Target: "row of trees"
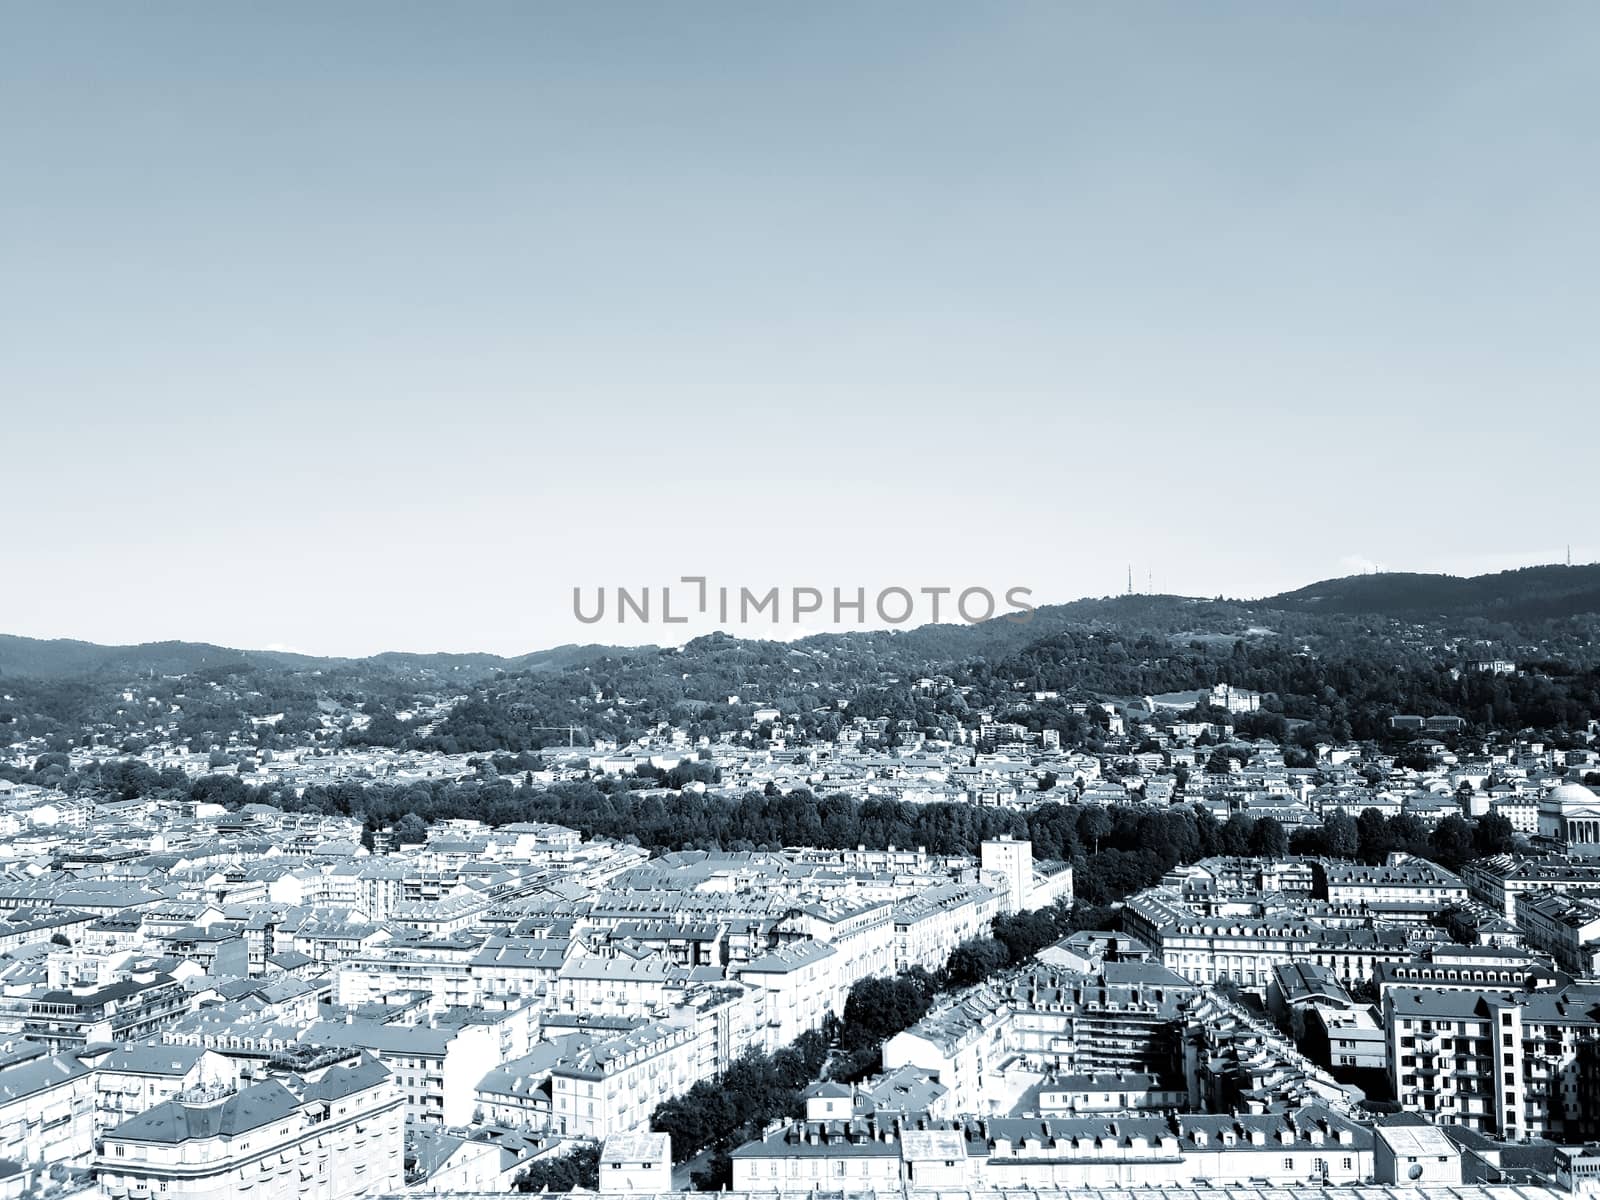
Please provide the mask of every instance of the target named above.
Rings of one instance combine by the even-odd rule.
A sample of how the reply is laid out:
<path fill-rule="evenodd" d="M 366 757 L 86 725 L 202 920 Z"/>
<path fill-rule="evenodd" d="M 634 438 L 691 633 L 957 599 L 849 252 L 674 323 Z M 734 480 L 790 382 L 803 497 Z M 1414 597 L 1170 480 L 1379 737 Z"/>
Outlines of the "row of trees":
<path fill-rule="evenodd" d="M 1430 828 L 1413 815 L 1405 813 L 1387 816 L 1374 809 L 1366 809 L 1356 818 L 1344 813 L 1330 814 L 1320 827 L 1297 830 L 1289 840 L 1290 853 L 1352 859 L 1373 864 L 1382 863 L 1390 853 L 1402 852 L 1431 859 L 1454 871 L 1474 858 L 1509 852 L 1517 842 L 1510 820 L 1494 812 L 1470 821 L 1452 813 Z"/>
<path fill-rule="evenodd" d="M 542 820 L 575 828 L 586 836 L 610 838 L 661 851 L 688 849 L 771 849 L 797 845 L 837 848 L 925 847 L 930 853 L 977 855 L 984 840 L 1007 836 L 1030 839 L 1036 859 L 1072 862 L 1078 897 L 1093 905 L 1112 903 L 1155 882 L 1174 866 L 1209 856 L 1311 854 L 1381 863 L 1392 850 L 1423 855 L 1454 869 L 1471 858 L 1511 850 L 1514 840 L 1509 822 L 1495 813 L 1471 822 L 1453 814 L 1431 829 L 1410 814 L 1332 814 L 1322 827 L 1288 832 L 1272 816 L 1233 815 L 1221 822 L 1199 806 L 1115 805 L 1044 802 L 1026 813 L 954 803 L 920 805 L 807 792 L 751 792 L 737 798 L 687 791 L 665 795 L 634 790 L 638 780 L 609 779 L 539 788 L 493 772 L 480 779 L 406 784 L 350 783 L 308 788 L 300 795 L 270 786 L 256 787 L 233 775 L 188 779 L 175 770 L 158 771 L 139 762 L 105 762 L 94 767 L 97 785 L 123 798 L 153 793 L 234 807 L 251 802 L 275 803 L 289 811 L 313 811 L 361 817 L 368 831 L 397 825 L 405 842 L 421 841 L 429 823 L 450 818 L 475 818 L 493 825 Z M 39 759 L 42 768 L 60 769 L 49 754 Z"/>
<path fill-rule="evenodd" d="M 707 1166 L 694 1174 L 694 1185 L 701 1190 L 716 1190 L 731 1183 L 730 1150 L 758 1135 L 772 1119 L 791 1115 L 800 1106 L 799 1092 L 820 1075 L 828 1059 L 830 1039 L 836 1029 L 831 1025 L 824 1030 L 806 1032 L 791 1045 L 770 1056 L 751 1051 L 729 1066 L 719 1079 L 698 1081 L 684 1096 L 660 1104 L 652 1117 L 652 1128 L 671 1135 L 674 1158 L 681 1163 L 708 1150 L 712 1152 Z"/>
<path fill-rule="evenodd" d="M 976 938 L 956 948 L 943 968 L 933 974 L 917 966 L 889 977 L 871 977 L 857 981 L 848 992 L 842 1016 L 819 1033 L 809 1033 L 771 1058 L 751 1052 L 732 1065 L 720 1081 L 702 1081 L 681 1098 L 660 1104 L 652 1119 L 652 1128 L 671 1134 L 675 1156 L 680 1162 L 711 1150 L 707 1166 L 695 1175 L 696 1186 L 710 1191 L 731 1185 L 730 1150 L 756 1136 L 771 1119 L 791 1115 L 800 1106 L 799 1092 L 814 1080 L 824 1077 L 851 1083 L 879 1070 L 884 1041 L 923 1018 L 943 991 L 977 984 L 998 972 L 1031 959 L 1040 949 L 1074 930 L 1115 920 L 1115 912 L 1059 904 L 1046 909 L 998 917 L 992 924 L 992 935 Z"/>

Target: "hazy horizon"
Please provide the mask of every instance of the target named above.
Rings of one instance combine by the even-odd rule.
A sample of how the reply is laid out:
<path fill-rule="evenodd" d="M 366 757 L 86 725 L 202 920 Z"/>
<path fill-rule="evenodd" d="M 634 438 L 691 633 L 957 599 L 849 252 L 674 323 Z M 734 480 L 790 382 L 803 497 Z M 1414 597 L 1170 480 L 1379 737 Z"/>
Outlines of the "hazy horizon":
<path fill-rule="evenodd" d="M 1136 588 L 1204 596 L 1265 596 L 1369 567 L 1468 574 L 1600 554 L 1600 498 L 1583 455 L 1600 366 L 1600 241 L 1593 57 L 1600 11 L 1585 4 L 1356 6 L 1034 4 L 435 6 L 357 0 L 341 5 L 14 6 L 0 19 L 6 188 L 0 190 L 0 378 L 12 512 L 0 631 L 117 644 L 172 640 L 344 656 L 426 646 L 512 654 L 574 642 L 676 642 L 705 629 L 580 624 L 571 613 L 572 588 L 657 586 L 694 574 L 749 588 L 1028 587 L 1039 605 Z"/>
<path fill-rule="evenodd" d="M 261 651 L 335 659 L 362 659 L 385 653 L 419 654 L 492 655 L 509 659 L 571 645 L 599 644 L 625 649 L 649 646 L 676 647 L 707 633 L 721 631 L 740 638 L 787 642 L 825 632 L 872 632 L 894 628 L 881 622 L 837 625 L 826 623 L 796 625 L 790 621 L 777 624 L 697 622 L 687 626 L 620 624 L 610 620 L 578 627 L 593 636 L 579 636 L 567 641 L 500 650 L 470 646 L 433 647 L 394 645 L 358 652 L 324 649 L 313 650 L 281 644 L 247 645 L 187 637 L 171 637 L 118 642 L 72 635 L 34 635 L 0 628 L 0 635 L 22 636 L 42 641 L 75 641 L 101 645 L 137 646 L 177 642 L 210 644 L 227 649 L 256 652 Z M 1125 591 L 1069 597 L 1031 597 L 1034 608 L 1116 598 L 1130 593 Z M 1132 594 L 1199 600 L 1214 598 L 1183 592 L 1151 592 L 1137 586 Z M 1271 597 L 1217 595 L 1216 599 L 1247 604 Z M 1404 568 L 1383 568 L 1357 574 L 1416 574 Z M 1563 565 L 1559 562 L 1517 564 L 1501 570 L 1516 570 L 1524 567 Z M 918 621 L 899 626 L 905 631 L 940 622 Z M 1600 566 L 1600 562 L 1574 559 L 1570 566 Z M 1427 573 L 1467 577 L 1459 573 L 1440 571 Z M 1308 580 L 1301 588 L 1327 580 Z"/>

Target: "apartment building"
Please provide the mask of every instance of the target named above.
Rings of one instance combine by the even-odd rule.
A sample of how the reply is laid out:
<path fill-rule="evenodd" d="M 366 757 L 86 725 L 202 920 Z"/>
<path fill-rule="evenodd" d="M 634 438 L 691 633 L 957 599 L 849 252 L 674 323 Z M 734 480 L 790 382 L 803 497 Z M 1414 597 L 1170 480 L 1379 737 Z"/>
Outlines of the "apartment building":
<path fill-rule="evenodd" d="M 454 1027 L 388 1025 L 354 1019 L 347 1022 L 316 1022 L 297 1035 L 296 1042 L 303 1047 L 368 1052 L 389 1070 L 403 1101 L 406 1121 L 416 1124 L 458 1126 L 470 1123 L 474 1109 L 476 1085 L 490 1069 L 503 1059 L 498 1031 L 488 1024 L 470 1024 Z"/>
<path fill-rule="evenodd" d="M 1214 1115 L 1017 1118 L 961 1118 L 944 1122 L 917 1114 L 890 1118 L 858 1112 L 846 1119 L 796 1121 L 774 1129 L 731 1153 L 735 1191 L 801 1193 L 965 1189 L 1037 1189 L 1255 1184 L 1358 1183 L 1373 1176 L 1374 1145 L 1372 1132 L 1327 1108 L 1308 1106 L 1289 1111 L 1255 1116 Z"/>
<path fill-rule="evenodd" d="M 763 991 L 766 1020 L 765 1049 L 771 1051 L 789 1044 L 807 1031 L 819 1028 L 827 1017 L 841 1012 L 849 986 L 841 983 L 838 952 L 829 943 L 811 940 L 794 942 L 767 952 L 736 968 L 739 981 Z"/>
<path fill-rule="evenodd" d="M 603 1139 L 615 1134 L 645 1130 L 657 1105 L 686 1093 L 699 1079 L 695 1029 L 652 1021 L 615 1037 L 590 1041 L 563 1058 L 550 1072 L 552 1130 L 568 1136 Z"/>
<path fill-rule="evenodd" d="M 94 1150 L 95 1124 L 95 1082 L 93 1070 L 71 1054 L 37 1055 L 14 1062 L 0 1070 L 0 1143 L 6 1158 L 30 1167 L 58 1165 L 86 1166 Z"/>
<path fill-rule="evenodd" d="M 775 935 L 781 944 L 798 937 L 831 946 L 835 953 L 831 969 L 835 986 L 845 993 L 858 980 L 894 973 L 896 932 L 894 903 L 886 900 L 830 900 L 800 906 L 785 915 L 775 927 Z M 842 993 L 837 1007 L 842 1007 Z"/>
<path fill-rule="evenodd" d="M 1218 993 L 1206 991 L 1185 1006 L 1181 1024 L 1182 1075 L 1189 1089 L 1188 1104 L 1193 1111 L 1259 1113 L 1314 1104 L 1349 1112 L 1356 1096 L 1302 1052 L 1284 1033 Z"/>
<path fill-rule="evenodd" d="M 190 1010 L 190 996 L 170 975 L 154 972 L 142 972 L 114 982 L 48 990 L 30 1000 L 23 1032 L 54 1050 L 78 1049 L 94 1043 L 119 1043 L 146 1039 Z"/>
<path fill-rule="evenodd" d="M 1468 862 L 1462 871 L 1462 878 L 1471 897 L 1513 922 L 1516 918 L 1515 899 L 1519 893 L 1552 889 L 1563 890 L 1600 888 L 1600 861 L 1553 855 L 1536 859 L 1503 854 Z"/>
<path fill-rule="evenodd" d="M 928 887 L 916 895 L 896 903 L 893 910 L 894 934 L 894 972 L 920 967 L 931 972 L 943 967 L 954 949 L 964 942 L 986 934 L 993 920 L 1002 911 L 1002 897 L 993 890 L 980 884 L 943 883 Z"/>
<path fill-rule="evenodd" d="M 1439 1124 L 1457 1124 L 1509 1139 L 1544 1137 L 1569 1143 L 1600 1137 L 1600 1023 L 1593 1014 L 1600 1003 L 1600 986 L 1574 985 L 1549 991 L 1503 994 L 1467 990 L 1390 988 L 1384 998 L 1384 1017 L 1389 1039 L 1390 1072 L 1397 1099 L 1407 1111 L 1418 1112 Z"/>
<path fill-rule="evenodd" d="M 658 1012 L 667 1005 L 671 980 L 667 963 L 657 953 L 645 952 L 638 955 L 618 952 L 614 954 L 575 953 L 562 964 L 556 975 L 556 1000 L 562 1011 L 630 1016 Z"/>
<path fill-rule="evenodd" d="M 1376 865 L 1326 860 L 1318 864 L 1318 887 L 1321 897 L 1334 904 L 1365 904 L 1421 903 L 1440 908 L 1467 900 L 1468 889 L 1460 877 L 1428 860 L 1396 854 L 1386 864 Z"/>
<path fill-rule="evenodd" d="M 1522 891 L 1515 895 L 1516 922 L 1530 947 L 1548 954 L 1560 969 L 1588 978 L 1600 975 L 1600 888 L 1568 891 Z"/>
<path fill-rule="evenodd" d="M 1197 984 L 1213 985 L 1224 981 L 1264 997 L 1277 966 L 1294 962 L 1309 962 L 1329 968 L 1342 985 L 1353 986 L 1370 980 L 1378 963 L 1406 961 L 1414 957 L 1408 934 L 1397 928 L 1336 925 L 1281 907 L 1269 910 L 1263 903 L 1249 906 L 1247 912 L 1206 915 L 1184 902 L 1175 888 L 1151 888 L 1128 900 L 1123 909 L 1123 929 L 1149 946 L 1159 962 Z"/>
<path fill-rule="evenodd" d="M 423 936 L 360 952 L 335 967 L 335 994 L 339 1004 L 353 1008 L 372 1003 L 384 1003 L 404 994 L 420 992 L 430 997 L 430 1006 L 436 1011 L 452 1007 L 472 1007 L 480 998 L 473 974 L 473 961 L 478 952 L 478 941 Z"/>
<path fill-rule="evenodd" d="M 388 1069 L 365 1055 L 303 1075 L 291 1074 L 238 1088 L 221 1083 L 193 1087 L 106 1133 L 95 1166 L 95 1175 L 109 1200 L 142 1200 L 159 1195 L 177 1200 L 352 1200 L 356 1196 L 399 1193 L 404 1185 L 403 1097 Z"/>
<path fill-rule="evenodd" d="M 1390 987 L 1400 987 L 1509 992 L 1555 986 L 1556 980 L 1553 969 L 1543 958 L 1527 950 L 1490 946 L 1464 946 L 1451 943 L 1437 943 L 1423 949 L 1424 956 L 1404 961 L 1379 963 L 1376 969 L 1375 980 L 1380 999 Z"/>
<path fill-rule="evenodd" d="M 1151 963 L 1106 963 L 1097 974 L 1082 974 L 1041 965 L 986 984 L 945 1003 L 885 1043 L 882 1060 L 886 1071 L 911 1066 L 934 1073 L 942 1085 L 959 1095 L 991 1101 L 1008 1091 L 998 1077 L 1017 1066 L 1032 1072 L 1093 1073 L 1128 1071 L 1172 1072 L 1179 1059 L 1177 1028 L 1184 1004 L 1198 995 L 1198 989 L 1176 974 Z"/>
<path fill-rule="evenodd" d="M 95 1068 L 96 1130 L 103 1132 L 169 1100 L 181 1092 L 204 1083 L 236 1084 L 240 1073 L 237 1061 L 202 1047 L 151 1043 L 100 1048 L 93 1054 L 80 1052 L 78 1057 Z"/>
<path fill-rule="evenodd" d="M 498 999 L 555 994 L 559 972 L 574 948 L 571 938 L 492 936 L 482 943 L 472 959 L 471 972 L 479 995 Z"/>

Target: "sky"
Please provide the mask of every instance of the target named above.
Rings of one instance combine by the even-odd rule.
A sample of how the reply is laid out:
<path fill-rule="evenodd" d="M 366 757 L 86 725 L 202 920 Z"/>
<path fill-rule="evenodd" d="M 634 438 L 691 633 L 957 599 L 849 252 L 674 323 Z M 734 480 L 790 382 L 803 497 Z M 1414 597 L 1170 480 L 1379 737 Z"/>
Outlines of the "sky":
<path fill-rule="evenodd" d="M 1594 420 L 1600 302 L 1599 7 L 1562 3 L 777 3 L 14 3 L 0 4 L 0 476 L 8 496 L 0 632 L 123 643 L 175 638 L 343 655 L 390 649 L 519 652 L 572 641 L 671 642 L 708 627 L 580 624 L 573 589 L 658 588 L 691 574 L 737 588 L 1027 587 L 1036 604 L 1145 588 L 1195 595 L 1259 596 L 1370 568 L 1468 573 L 1600 554 Z"/>

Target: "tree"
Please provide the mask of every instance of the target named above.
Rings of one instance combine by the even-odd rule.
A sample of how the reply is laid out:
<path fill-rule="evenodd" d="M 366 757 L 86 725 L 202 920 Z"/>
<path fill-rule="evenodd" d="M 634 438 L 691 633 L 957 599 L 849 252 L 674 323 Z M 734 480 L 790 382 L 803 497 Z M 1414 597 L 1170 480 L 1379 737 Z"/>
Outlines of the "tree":
<path fill-rule="evenodd" d="M 1509 819 L 1502 814 L 1492 812 L 1478 818 L 1473 834 L 1474 851 L 1480 856 L 1488 856 L 1510 852 L 1515 846 L 1515 831 Z"/>
<path fill-rule="evenodd" d="M 927 1012 L 934 994 L 933 980 L 926 972 L 916 971 L 892 977 L 869 977 L 857 981 L 849 991 L 844 1009 L 841 1043 L 846 1050 L 855 1050 L 867 1045 L 876 1045 L 913 1024 Z"/>
<path fill-rule="evenodd" d="M 952 986 L 961 987 L 979 983 L 1005 967 L 1009 961 L 1008 949 L 995 938 L 985 937 L 970 940 L 960 945 L 951 954 L 946 967 L 948 980 Z"/>
<path fill-rule="evenodd" d="M 1443 819 L 1433 831 L 1429 840 L 1432 857 L 1440 864 L 1451 870 L 1457 870 L 1474 855 L 1474 830 L 1460 815 L 1451 814 Z"/>
<path fill-rule="evenodd" d="M 792 1113 L 799 1105 L 799 1089 L 818 1076 L 828 1058 L 828 1031 L 809 1031 L 770 1058 L 752 1050 L 730 1065 L 721 1078 L 700 1080 L 685 1095 L 659 1104 L 652 1117 L 651 1128 L 671 1135 L 674 1159 L 683 1162 L 706 1150 L 725 1152 L 758 1133 L 769 1120 Z M 713 1177 L 722 1167 L 714 1160 L 708 1167 Z"/>
<path fill-rule="evenodd" d="M 1052 913 L 1044 910 L 1034 910 L 995 918 L 993 925 L 995 939 L 1005 947 L 1012 964 L 1020 964 L 1030 959 L 1040 950 L 1056 941 L 1061 935 Z"/>
<path fill-rule="evenodd" d="M 1429 832 L 1420 819 L 1408 813 L 1401 812 L 1388 821 L 1388 833 L 1394 844 L 1394 849 L 1419 856 L 1429 856 L 1432 850 Z"/>
<path fill-rule="evenodd" d="M 1222 827 L 1219 838 L 1219 849 L 1222 854 L 1235 857 L 1249 853 L 1250 836 L 1253 831 L 1253 821 L 1241 813 L 1232 813 Z"/>
<path fill-rule="evenodd" d="M 1099 805 L 1087 805 L 1079 812 L 1077 826 L 1079 838 L 1090 842 L 1094 851 L 1098 854 L 1101 839 L 1110 834 L 1112 830 L 1112 822 L 1104 807 Z"/>
<path fill-rule="evenodd" d="M 579 1188 L 591 1190 L 598 1189 L 599 1179 L 598 1171 L 600 1148 L 598 1144 L 587 1144 L 558 1157 L 536 1161 L 517 1177 L 515 1187 L 518 1192 L 536 1192 L 546 1190 L 554 1192 L 569 1192 Z"/>
<path fill-rule="evenodd" d="M 1288 838 L 1281 823 L 1278 819 L 1270 815 L 1264 815 L 1255 819 L 1250 830 L 1248 842 L 1251 853 L 1270 858 L 1282 858 L 1288 854 Z"/>
<path fill-rule="evenodd" d="M 733 1178 L 731 1156 L 727 1148 L 718 1148 L 708 1156 L 703 1167 L 691 1172 L 691 1180 L 692 1190 L 699 1192 L 717 1192 L 731 1189 Z"/>
<path fill-rule="evenodd" d="M 1357 820 L 1342 810 L 1332 813 L 1323 823 L 1323 849 L 1328 856 L 1349 859 L 1359 856 L 1360 839 Z"/>
<path fill-rule="evenodd" d="M 427 823 L 414 812 L 407 812 L 394 826 L 398 842 L 402 844 L 421 844 L 427 842 L 428 832 Z"/>
<path fill-rule="evenodd" d="M 1368 808 L 1362 811 L 1357 820 L 1360 859 L 1366 863 L 1375 864 L 1384 862 L 1395 845 L 1390 829 L 1390 823 L 1378 809 Z"/>

